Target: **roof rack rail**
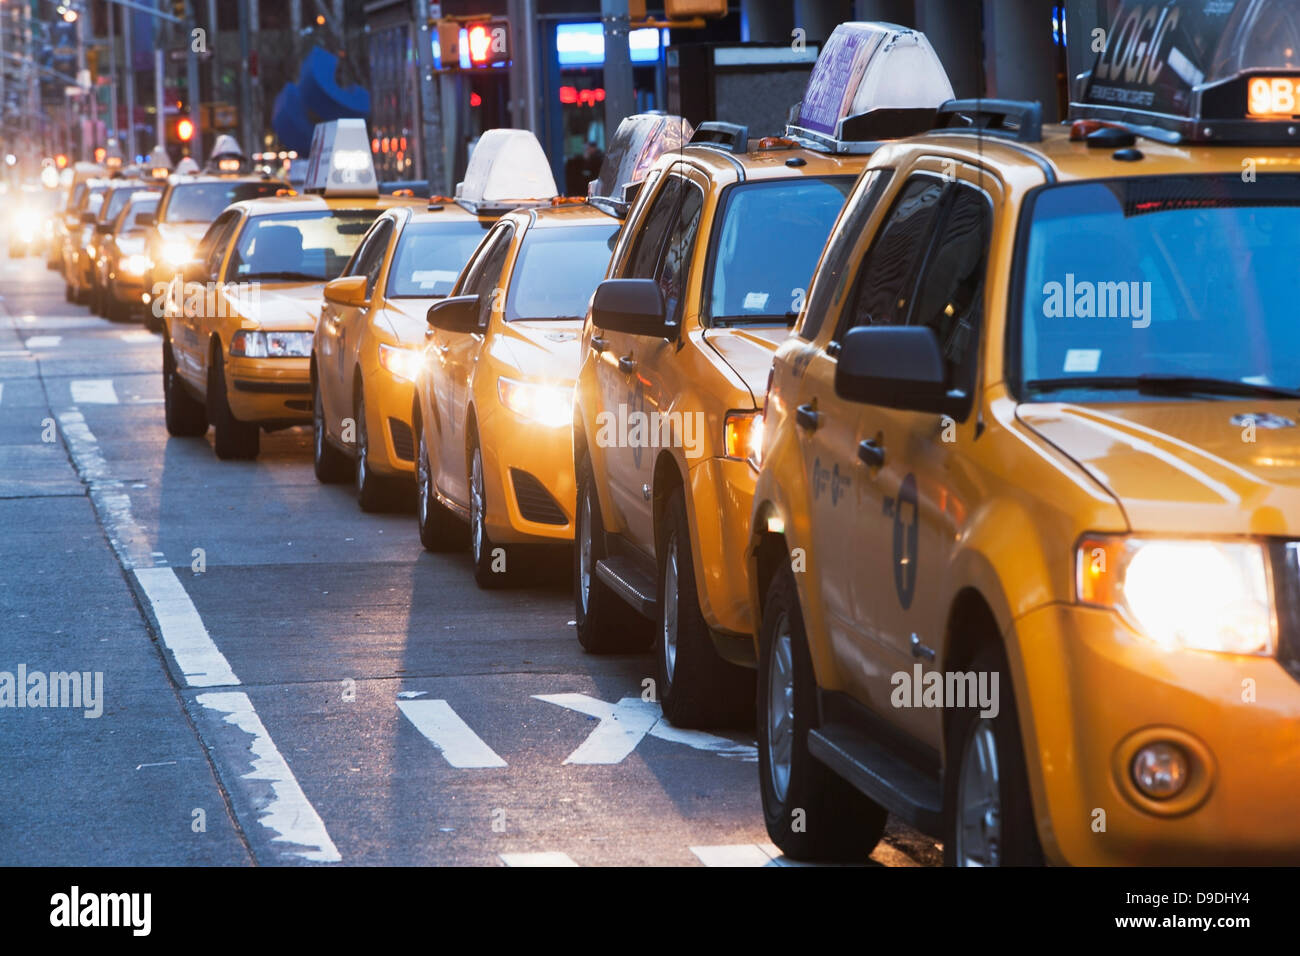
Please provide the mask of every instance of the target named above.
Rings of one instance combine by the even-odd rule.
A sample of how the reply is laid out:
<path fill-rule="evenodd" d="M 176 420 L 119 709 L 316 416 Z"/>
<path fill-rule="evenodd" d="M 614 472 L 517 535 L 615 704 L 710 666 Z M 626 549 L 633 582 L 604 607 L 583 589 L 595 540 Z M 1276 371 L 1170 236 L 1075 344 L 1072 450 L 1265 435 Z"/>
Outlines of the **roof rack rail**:
<path fill-rule="evenodd" d="M 721 149 L 732 153 L 745 154 L 748 149 L 748 127 L 720 121 L 710 121 L 700 123 L 687 145 L 703 146 Z"/>
<path fill-rule="evenodd" d="M 1040 102 L 993 99 L 949 100 L 938 108 L 934 129 L 950 132 L 984 134 L 1026 142 L 1040 142 L 1042 138 L 1042 107 Z"/>

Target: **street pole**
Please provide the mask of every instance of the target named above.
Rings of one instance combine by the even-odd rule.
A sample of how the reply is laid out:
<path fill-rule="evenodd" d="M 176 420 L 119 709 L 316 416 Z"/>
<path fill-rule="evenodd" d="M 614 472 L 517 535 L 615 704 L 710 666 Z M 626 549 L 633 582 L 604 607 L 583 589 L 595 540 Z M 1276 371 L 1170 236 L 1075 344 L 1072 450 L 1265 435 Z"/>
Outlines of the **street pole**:
<path fill-rule="evenodd" d="M 257 151 L 248 145 L 254 141 L 252 122 L 252 95 L 249 71 L 250 45 L 249 0 L 238 0 L 239 37 L 241 65 L 240 84 L 239 88 L 241 143 L 245 150 Z"/>
<path fill-rule="evenodd" d="M 164 52 L 161 47 L 161 24 L 155 28 L 155 35 L 157 39 L 157 45 L 154 52 L 154 71 L 156 114 L 156 140 L 158 145 L 165 144 L 165 61 Z"/>
<path fill-rule="evenodd" d="M 117 91 L 119 83 L 116 50 L 116 31 L 115 27 L 116 13 L 117 7 L 111 3 L 106 5 L 108 32 L 109 71 L 111 76 L 110 95 L 110 117 L 109 122 L 110 136 L 121 144 L 121 140 L 117 126 L 118 108 Z M 130 154 L 127 158 L 127 164 L 134 161 L 134 155 Z"/>
<path fill-rule="evenodd" d="M 432 12 L 429 0 L 416 0 L 416 21 L 413 34 L 416 41 L 422 125 L 420 148 L 425 177 L 429 184 L 431 194 L 443 194 L 449 192 L 442 138 L 440 102 L 434 71 L 430 22 Z"/>
<path fill-rule="evenodd" d="M 290 7 L 291 46 L 293 58 L 294 76 L 301 70 L 302 56 L 302 11 L 301 0 L 291 0 Z"/>
<path fill-rule="evenodd" d="M 80 94 L 77 98 L 77 120 L 79 149 L 81 156 L 87 159 L 93 159 L 93 149 L 89 141 L 89 127 L 86 119 L 88 92 L 81 84 L 86 68 L 86 54 L 83 31 L 85 17 L 77 16 L 75 30 L 77 57 L 77 84 Z"/>
<path fill-rule="evenodd" d="M 629 41 L 629 9 L 628 0 L 601 0 L 601 11 L 605 43 L 604 83 L 606 94 L 604 105 L 606 143 L 617 128 L 622 119 L 632 114 L 635 108 L 634 90 Z"/>
<path fill-rule="evenodd" d="M 208 39 L 210 62 L 210 96 L 212 102 L 220 102 L 223 98 L 220 82 L 219 32 L 219 25 L 216 0 L 207 0 L 207 15 L 208 27 L 210 35 Z"/>
<path fill-rule="evenodd" d="M 127 131 L 127 151 L 133 159 L 138 155 L 135 121 L 136 97 L 136 82 L 137 76 L 135 68 L 133 42 L 133 30 L 134 12 L 127 8 L 123 13 L 122 27 L 126 76 L 125 92 L 126 96 Z"/>
<path fill-rule="evenodd" d="M 248 6 L 249 41 L 246 72 L 250 89 L 250 109 L 252 113 L 252 125 L 253 137 L 257 142 L 246 140 L 241 144 L 248 153 L 264 150 L 265 146 L 261 141 L 264 124 L 264 115 L 262 89 L 260 73 L 261 69 L 260 53 L 254 48 L 261 45 L 257 42 L 260 29 L 260 13 L 259 0 L 247 0 Z"/>
<path fill-rule="evenodd" d="M 191 156 L 204 156 L 201 126 L 201 104 L 198 53 L 193 48 L 194 32 L 197 26 L 195 7 L 195 0 L 185 0 L 185 15 L 186 23 L 183 41 L 186 52 L 188 101 L 190 118 L 194 130 L 191 145 Z"/>
<path fill-rule="evenodd" d="M 512 45 L 512 61 L 510 69 L 511 106 L 511 123 L 517 128 L 525 128 L 537 134 L 537 86 L 535 64 L 536 37 L 535 33 L 536 5 L 535 0 L 509 0 L 507 8 L 510 22 L 516 34 L 515 41 Z"/>

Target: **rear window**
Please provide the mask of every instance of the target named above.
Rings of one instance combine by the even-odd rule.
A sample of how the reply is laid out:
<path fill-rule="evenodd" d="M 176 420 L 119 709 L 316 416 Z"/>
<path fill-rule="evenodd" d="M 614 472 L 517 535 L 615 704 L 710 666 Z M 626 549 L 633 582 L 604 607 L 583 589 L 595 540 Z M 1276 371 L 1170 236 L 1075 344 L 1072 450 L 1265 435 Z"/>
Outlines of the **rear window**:
<path fill-rule="evenodd" d="M 230 203 L 273 195 L 284 185 L 278 182 L 214 181 L 209 182 L 177 184 L 173 187 L 162 221 L 169 223 L 211 223 Z"/>
<path fill-rule="evenodd" d="M 583 318 L 596 287 L 604 279 L 620 224 L 612 220 L 606 225 L 547 227 L 530 229 L 524 238 L 512 276 L 505 307 L 505 320 Z"/>
<path fill-rule="evenodd" d="M 409 224 L 401 235 L 389 274 L 387 294 L 391 298 L 417 298 L 444 297 L 449 294 L 459 274 L 485 235 L 485 227 L 477 222 L 425 222 Z"/>

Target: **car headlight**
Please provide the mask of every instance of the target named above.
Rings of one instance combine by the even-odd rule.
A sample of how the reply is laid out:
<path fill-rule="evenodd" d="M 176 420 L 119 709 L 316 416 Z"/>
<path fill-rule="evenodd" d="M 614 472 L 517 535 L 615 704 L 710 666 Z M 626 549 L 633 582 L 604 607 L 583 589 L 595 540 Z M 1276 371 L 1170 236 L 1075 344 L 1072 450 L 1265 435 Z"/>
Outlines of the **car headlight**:
<path fill-rule="evenodd" d="M 381 343 L 378 348 L 378 357 L 381 366 L 396 378 L 414 382 L 423 366 L 424 355 L 422 351 L 414 349 L 394 346 Z"/>
<path fill-rule="evenodd" d="M 724 446 L 726 457 L 747 461 L 756 469 L 760 466 L 762 450 L 764 420 L 762 411 L 729 412 L 724 419 Z"/>
<path fill-rule="evenodd" d="M 240 330 L 233 335 L 230 346 L 231 356 L 256 357 L 310 357 L 313 339 L 313 332 L 274 332 L 251 330 Z"/>
<path fill-rule="evenodd" d="M 193 251 L 191 244 L 185 240 L 173 239 L 164 243 L 160 251 L 162 261 L 167 265 L 173 268 L 179 268 L 191 259 Z"/>
<path fill-rule="evenodd" d="M 547 427 L 561 427 L 572 423 L 573 387 L 560 387 L 521 382 L 502 377 L 498 381 L 498 392 L 500 400 L 504 406 L 524 418 Z"/>
<path fill-rule="evenodd" d="M 120 262 L 120 268 L 122 272 L 129 275 L 138 276 L 142 275 L 148 269 L 150 264 L 148 258 L 141 254 L 134 254 L 128 256 Z"/>
<path fill-rule="evenodd" d="M 1100 535 L 1083 538 L 1076 553 L 1078 597 L 1081 603 L 1116 610 L 1140 633 L 1164 647 L 1261 656 L 1273 655 L 1276 641 L 1276 619 L 1265 551 L 1259 543 L 1244 541 L 1157 539 Z"/>

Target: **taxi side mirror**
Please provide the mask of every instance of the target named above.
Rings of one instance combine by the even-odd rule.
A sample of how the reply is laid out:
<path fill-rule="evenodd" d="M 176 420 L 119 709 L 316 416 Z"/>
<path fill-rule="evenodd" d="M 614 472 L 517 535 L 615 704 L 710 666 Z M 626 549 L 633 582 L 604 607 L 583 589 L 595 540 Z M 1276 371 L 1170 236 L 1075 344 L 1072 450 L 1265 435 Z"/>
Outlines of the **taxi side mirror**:
<path fill-rule="evenodd" d="M 928 412 L 945 413 L 952 407 L 957 397 L 949 394 L 945 382 L 945 365 L 941 348 L 933 329 L 923 326 L 864 326 L 852 329 L 844 336 L 838 357 L 834 383 L 836 395 L 845 400 L 889 408 Z"/>
<path fill-rule="evenodd" d="M 194 259 L 186 262 L 183 266 L 181 272 L 184 283 L 206 283 L 210 278 L 205 261 L 200 259 Z"/>
<path fill-rule="evenodd" d="M 656 281 L 651 279 L 607 279 L 597 286 L 592 305 L 592 323 L 596 328 L 633 335 L 671 339 L 676 337 L 677 325 L 666 320 L 666 309 L 661 289 Z"/>
<path fill-rule="evenodd" d="M 156 214 L 152 212 L 138 214 L 135 219 L 135 225 L 143 227 L 148 227 L 156 225 Z"/>
<path fill-rule="evenodd" d="M 324 296 L 327 301 L 337 305 L 356 307 L 364 307 L 367 303 L 367 277 L 363 275 L 335 278 L 324 285 Z"/>
<path fill-rule="evenodd" d="M 95 224 L 97 216 L 95 212 L 82 212 L 80 216 L 80 222 L 84 225 Z"/>
<path fill-rule="evenodd" d="M 113 225 L 111 221 L 107 222 L 102 222 L 96 223 L 95 230 L 96 234 L 110 234 L 113 230 Z"/>
<path fill-rule="evenodd" d="M 441 299 L 428 308 L 427 319 L 429 327 L 446 332 L 467 334 L 480 331 L 479 320 L 481 297 L 477 295 L 463 295 Z"/>

